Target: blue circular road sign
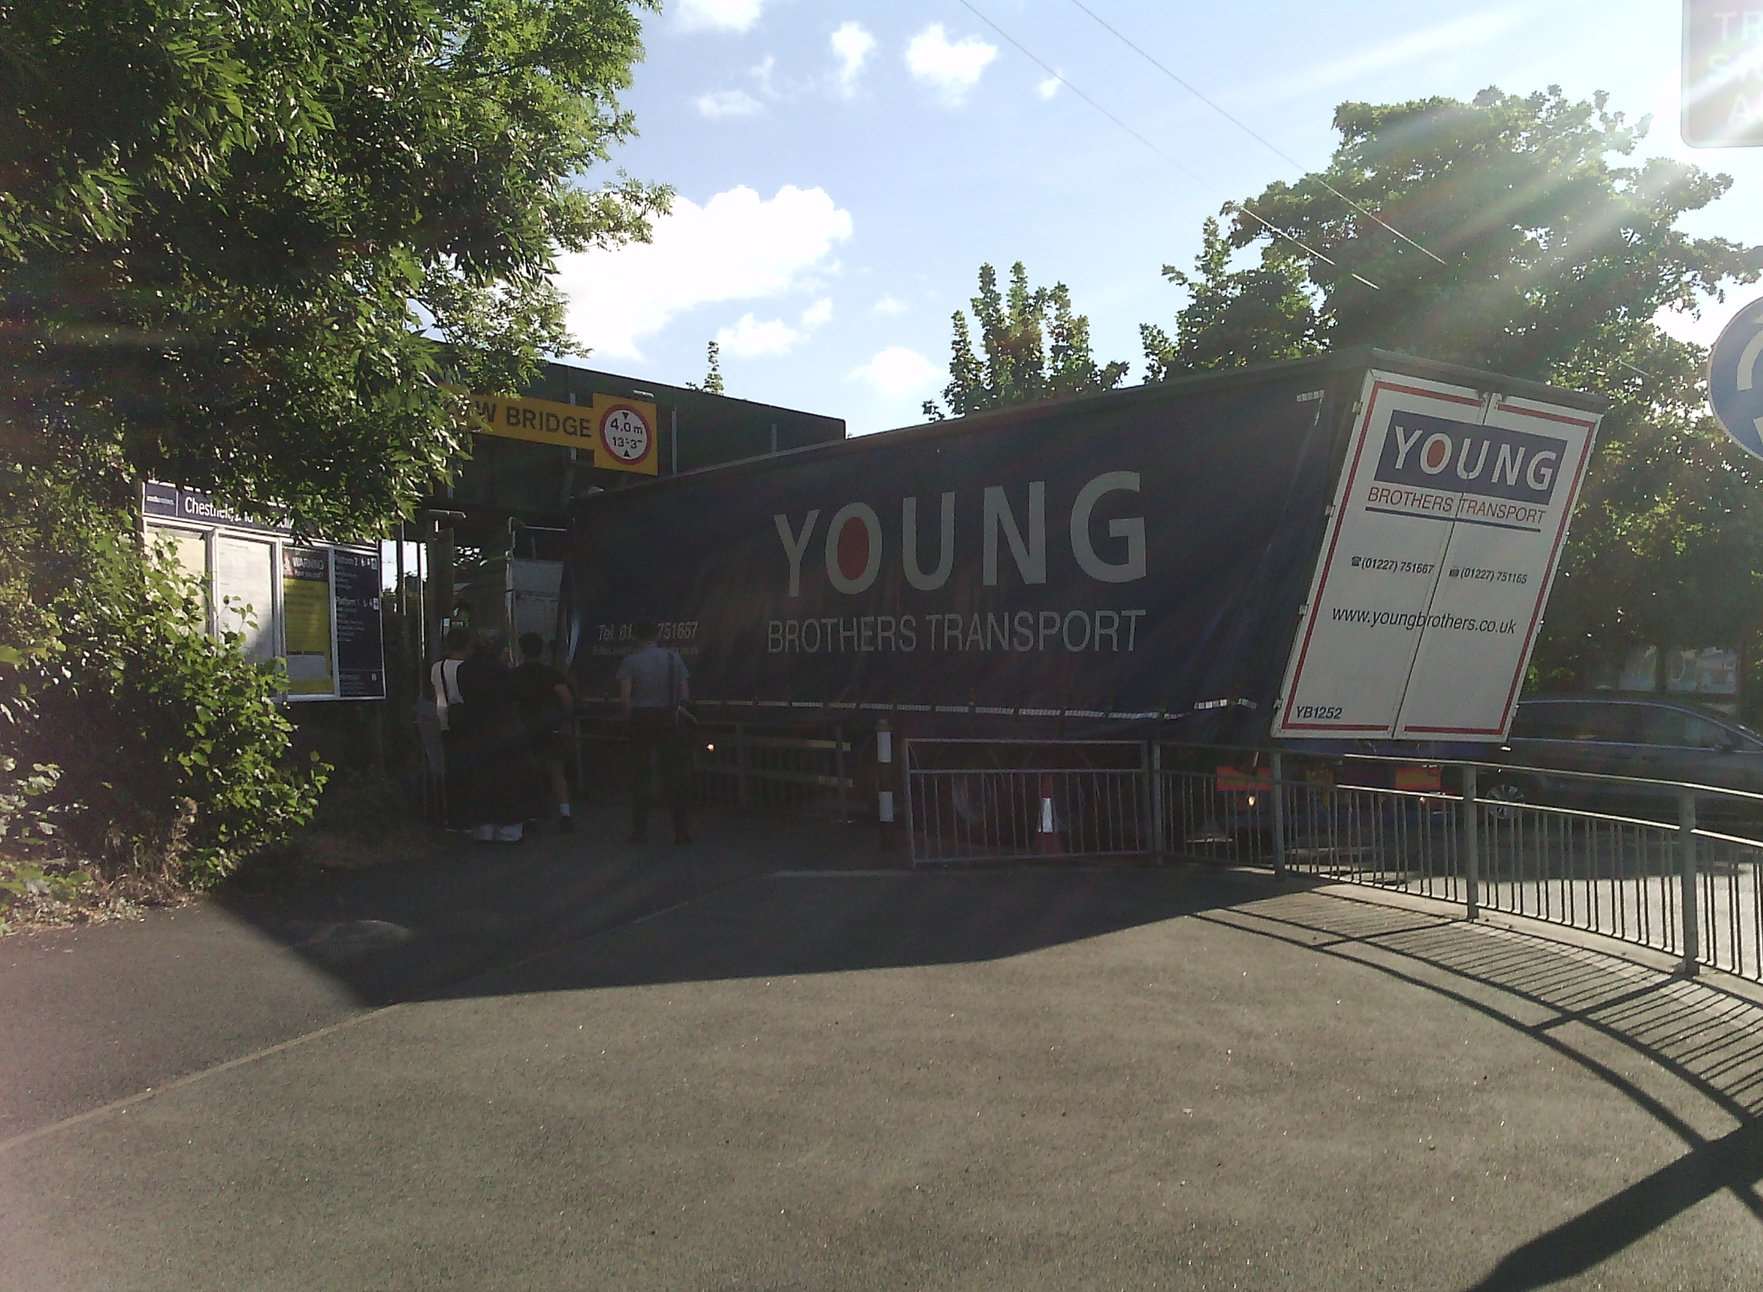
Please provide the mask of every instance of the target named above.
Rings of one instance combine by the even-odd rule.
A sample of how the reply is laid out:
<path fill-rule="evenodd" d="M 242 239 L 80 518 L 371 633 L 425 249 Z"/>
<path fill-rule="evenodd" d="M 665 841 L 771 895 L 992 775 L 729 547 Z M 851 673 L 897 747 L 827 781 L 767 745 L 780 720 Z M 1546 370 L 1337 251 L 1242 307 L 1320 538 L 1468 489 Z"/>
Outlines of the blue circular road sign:
<path fill-rule="evenodd" d="M 1752 455 L 1763 459 L 1763 299 L 1746 306 L 1727 324 L 1713 346 L 1710 357 L 1709 388 L 1713 412 L 1733 440 Z"/>

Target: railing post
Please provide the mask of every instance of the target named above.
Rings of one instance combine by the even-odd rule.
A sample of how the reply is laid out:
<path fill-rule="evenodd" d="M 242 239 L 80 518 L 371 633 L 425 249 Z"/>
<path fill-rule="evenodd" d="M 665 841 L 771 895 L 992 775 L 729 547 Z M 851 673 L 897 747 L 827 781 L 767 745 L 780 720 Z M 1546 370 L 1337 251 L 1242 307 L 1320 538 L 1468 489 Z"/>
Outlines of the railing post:
<path fill-rule="evenodd" d="M 750 755 L 744 724 L 736 724 L 734 730 L 736 766 L 737 805 L 744 809 L 750 806 Z"/>
<path fill-rule="evenodd" d="M 1153 859 L 1161 861 L 1166 853 L 1166 845 L 1164 815 L 1164 790 L 1161 773 L 1161 744 L 1154 740 L 1147 742 L 1142 762 L 1146 769 L 1147 783 L 1147 794 L 1146 801 L 1150 816 L 1149 844 Z"/>
<path fill-rule="evenodd" d="M 1679 971 L 1685 976 L 1695 976 L 1699 970 L 1699 928 L 1697 907 L 1696 806 L 1694 791 L 1686 787 L 1679 789 L 1679 834 L 1682 936 L 1683 958 Z"/>
<path fill-rule="evenodd" d="M 1479 891 L 1479 835 L 1478 768 L 1473 764 L 1463 769 L 1461 804 L 1462 871 L 1464 880 L 1466 913 L 1469 920 L 1477 920 L 1480 914 Z"/>
<path fill-rule="evenodd" d="M 1169 831 L 1164 824 L 1164 746 L 1157 740 L 1151 740 L 1151 846 L 1157 855 L 1157 860 L 1162 860 L 1169 855 Z"/>
<path fill-rule="evenodd" d="M 910 740 L 902 738 L 901 755 L 901 785 L 904 796 L 904 821 L 909 859 L 916 865 L 916 837 L 914 833 L 913 799 L 911 780 L 911 749 Z"/>
<path fill-rule="evenodd" d="M 1272 802 L 1274 867 L 1274 877 L 1281 880 L 1286 876 L 1287 849 L 1286 832 L 1285 791 L 1282 753 L 1276 749 L 1271 755 L 1270 762 Z"/>
<path fill-rule="evenodd" d="M 892 851 L 896 846 L 894 789 L 892 783 L 893 761 L 893 743 L 891 726 L 887 718 L 879 720 L 876 731 L 877 753 L 877 805 L 880 846 L 885 851 Z"/>
<path fill-rule="evenodd" d="M 842 724 L 834 724 L 834 767 L 838 798 L 838 819 L 842 824 L 850 820 L 848 791 L 847 787 L 844 730 Z"/>

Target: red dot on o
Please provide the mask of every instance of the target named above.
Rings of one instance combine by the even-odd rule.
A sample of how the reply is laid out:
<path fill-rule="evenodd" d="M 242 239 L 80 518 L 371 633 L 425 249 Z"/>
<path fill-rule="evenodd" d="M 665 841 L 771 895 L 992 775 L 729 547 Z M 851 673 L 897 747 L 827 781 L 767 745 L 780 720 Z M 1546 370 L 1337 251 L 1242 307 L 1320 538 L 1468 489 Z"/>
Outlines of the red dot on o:
<path fill-rule="evenodd" d="M 842 576 L 851 582 L 859 579 L 867 569 L 870 552 L 869 531 L 862 521 L 856 518 L 850 518 L 845 522 L 840 531 L 837 543 L 837 565 Z"/>
<path fill-rule="evenodd" d="M 1426 465 L 1434 469 L 1442 467 L 1449 455 L 1449 446 L 1442 438 L 1431 441 L 1425 450 L 1425 459 Z"/>

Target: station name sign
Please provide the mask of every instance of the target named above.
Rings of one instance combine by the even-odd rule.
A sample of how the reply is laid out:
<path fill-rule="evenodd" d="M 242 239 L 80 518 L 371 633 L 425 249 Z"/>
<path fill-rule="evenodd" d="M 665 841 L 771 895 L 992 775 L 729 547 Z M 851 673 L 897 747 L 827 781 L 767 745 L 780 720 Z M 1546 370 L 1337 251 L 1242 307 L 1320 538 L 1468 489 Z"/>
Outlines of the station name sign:
<path fill-rule="evenodd" d="M 292 533 L 287 524 L 250 519 L 221 505 L 206 493 L 150 480 L 144 485 L 143 510 L 145 515 L 185 521 L 193 524 L 223 526 L 227 528 L 287 536 Z"/>

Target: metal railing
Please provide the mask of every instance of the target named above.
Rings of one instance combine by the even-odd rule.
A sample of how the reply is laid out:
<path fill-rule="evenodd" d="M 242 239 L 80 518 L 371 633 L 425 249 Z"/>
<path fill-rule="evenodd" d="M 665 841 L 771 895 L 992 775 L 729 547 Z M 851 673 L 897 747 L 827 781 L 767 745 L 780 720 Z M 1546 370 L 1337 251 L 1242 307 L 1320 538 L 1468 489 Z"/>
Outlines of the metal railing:
<path fill-rule="evenodd" d="M 1149 768 L 1144 745 L 1134 742 L 1100 741 L 1004 744 L 994 741 L 951 739 L 905 743 L 906 823 L 915 862 L 929 864 L 1138 856 L 1156 852 L 1148 828 Z"/>
<path fill-rule="evenodd" d="M 682 735 L 690 752 L 693 801 L 760 810 L 784 810 L 823 805 L 843 817 L 848 816 L 857 791 L 856 773 L 866 746 L 837 727 L 820 731 L 756 733 L 736 724 L 706 723 L 687 726 Z M 585 719 L 578 722 L 579 785 L 587 795 L 601 787 L 616 794 L 628 793 L 630 778 L 639 773 L 628 753 L 629 739 L 622 723 L 613 719 Z"/>
<path fill-rule="evenodd" d="M 1273 800 L 1283 821 L 1267 824 L 1275 869 L 1396 889 L 1464 904 L 1472 917 L 1487 909 L 1594 932 L 1675 955 L 1687 973 L 1704 964 L 1763 982 L 1763 833 L 1754 822 L 1735 826 L 1736 834 L 1700 826 L 1698 810 L 1728 815 L 1762 806 L 1756 796 L 1713 787 L 1549 771 L 1543 773 L 1566 799 L 1600 804 L 1514 802 L 1480 792 L 1484 776 L 1504 785 L 1514 769 L 1450 762 L 1439 769 L 1456 784 L 1421 793 L 1365 784 L 1323 784 L 1281 776 Z M 1663 812 L 1650 807 L 1661 790 L 1670 792 Z M 1349 772 L 1368 773 L 1376 764 L 1348 763 Z"/>
<path fill-rule="evenodd" d="M 1055 742 L 1015 745 L 976 741 L 904 741 L 905 825 L 916 864 L 1138 857 L 1250 866 L 1413 893 L 1465 905 L 1472 919 L 1487 909 L 1586 930 L 1675 955 L 1687 973 L 1705 965 L 1763 982 L 1763 796 L 1704 786 L 1548 770 L 1356 756 L 1325 758 L 1270 751 L 1208 751 L 1127 741 Z M 1502 794 L 1516 772 L 1556 788 L 1560 802 L 1514 802 Z M 1741 821 L 1722 831 L 1702 823 L 1713 816 Z"/>
<path fill-rule="evenodd" d="M 757 734 L 739 725 L 706 725 L 693 729 L 694 761 L 698 790 L 702 800 L 745 808 L 784 809 L 819 803 L 832 807 L 840 817 L 848 816 L 855 798 L 859 746 L 838 727 L 793 734 Z"/>

